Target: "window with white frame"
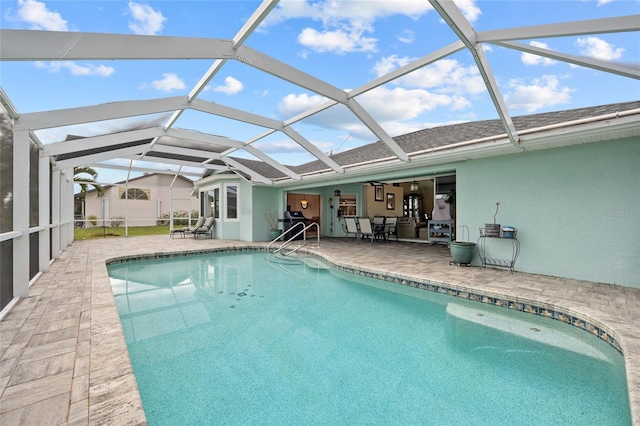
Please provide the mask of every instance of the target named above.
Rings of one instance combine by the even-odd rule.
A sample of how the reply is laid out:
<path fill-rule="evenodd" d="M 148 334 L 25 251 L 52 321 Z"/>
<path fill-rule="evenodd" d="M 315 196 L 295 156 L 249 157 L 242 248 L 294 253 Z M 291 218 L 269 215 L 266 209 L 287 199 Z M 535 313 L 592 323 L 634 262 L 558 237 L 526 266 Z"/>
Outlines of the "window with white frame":
<path fill-rule="evenodd" d="M 150 189 L 131 188 L 124 190 L 124 188 L 119 188 L 120 194 L 120 199 L 139 200 L 150 200 Z"/>
<path fill-rule="evenodd" d="M 238 220 L 238 189 L 239 189 L 237 184 L 228 184 L 224 186 L 225 194 L 225 204 L 224 208 L 225 216 L 225 220 Z"/>
<path fill-rule="evenodd" d="M 201 214 L 205 217 L 213 217 L 216 219 L 220 219 L 220 187 L 218 186 L 200 192 L 201 208 L 200 207 Z"/>
<path fill-rule="evenodd" d="M 220 218 L 220 187 L 216 187 L 214 188 L 213 189 L 213 216 L 216 220 Z"/>

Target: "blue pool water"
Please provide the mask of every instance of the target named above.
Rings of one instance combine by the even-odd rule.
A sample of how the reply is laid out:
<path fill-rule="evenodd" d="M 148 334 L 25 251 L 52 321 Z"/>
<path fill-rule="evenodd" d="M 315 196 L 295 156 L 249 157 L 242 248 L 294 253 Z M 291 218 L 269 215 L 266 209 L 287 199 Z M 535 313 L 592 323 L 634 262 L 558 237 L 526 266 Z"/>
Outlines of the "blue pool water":
<path fill-rule="evenodd" d="M 300 264 L 281 264 L 260 251 L 192 256 L 125 263 L 109 266 L 111 282 L 149 425 L 240 424 L 382 424 L 431 424 L 444 425 L 503 424 L 626 425 L 631 423 L 622 356 L 606 343 L 588 333 L 561 322 L 431 292 Z"/>

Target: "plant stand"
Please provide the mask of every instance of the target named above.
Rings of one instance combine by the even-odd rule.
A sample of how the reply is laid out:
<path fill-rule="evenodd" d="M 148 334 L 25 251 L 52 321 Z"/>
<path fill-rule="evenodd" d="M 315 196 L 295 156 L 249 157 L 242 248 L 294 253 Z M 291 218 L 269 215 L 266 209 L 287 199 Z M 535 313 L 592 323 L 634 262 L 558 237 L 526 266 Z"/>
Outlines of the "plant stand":
<path fill-rule="evenodd" d="M 508 268 L 513 274 L 515 263 L 519 255 L 520 245 L 516 235 L 517 231 L 513 233 L 513 237 L 505 237 L 501 234 L 497 236 L 487 236 L 484 228 L 480 228 L 480 236 L 477 245 L 478 253 L 483 267 L 490 266 Z M 511 258 L 500 258 L 488 257 L 486 249 L 487 241 L 506 241 L 511 241 L 512 247 L 512 253 Z"/>

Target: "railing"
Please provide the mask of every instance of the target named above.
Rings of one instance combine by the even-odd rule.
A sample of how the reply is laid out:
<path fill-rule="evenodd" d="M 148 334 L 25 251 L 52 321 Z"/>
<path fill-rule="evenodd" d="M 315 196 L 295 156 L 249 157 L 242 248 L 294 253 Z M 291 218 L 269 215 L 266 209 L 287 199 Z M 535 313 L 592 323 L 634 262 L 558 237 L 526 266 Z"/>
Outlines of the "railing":
<path fill-rule="evenodd" d="M 294 253 L 304 247 L 307 241 L 307 231 L 315 226 L 316 230 L 316 242 L 319 246 L 320 238 L 319 223 L 314 222 L 306 226 L 302 222 L 298 222 L 290 228 L 286 230 L 283 234 L 277 237 L 267 245 L 267 249 L 274 254 L 279 253 L 283 255 L 288 255 Z M 295 248 L 289 251 L 283 251 L 288 246 L 301 235 L 303 235 L 302 244 Z M 296 228 L 303 228 L 283 242 L 279 247 L 274 250 L 272 248 L 276 241 L 284 239 L 287 235 L 291 235 Z"/>

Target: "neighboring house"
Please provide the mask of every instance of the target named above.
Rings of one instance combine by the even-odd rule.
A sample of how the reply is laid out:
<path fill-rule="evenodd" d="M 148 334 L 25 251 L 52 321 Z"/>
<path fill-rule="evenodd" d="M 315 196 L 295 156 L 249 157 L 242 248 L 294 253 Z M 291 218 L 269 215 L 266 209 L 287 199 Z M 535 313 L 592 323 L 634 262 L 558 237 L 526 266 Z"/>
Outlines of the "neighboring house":
<path fill-rule="evenodd" d="M 460 239 L 476 242 L 485 223 L 493 223 L 498 201 L 497 223 L 517 227 L 521 250 L 515 267 L 518 271 L 636 287 L 640 287 L 640 239 L 640 132 L 639 127 L 640 101 L 516 117 L 512 118 L 521 138 L 516 145 L 507 138 L 499 119 L 464 123 L 427 129 L 393 138 L 410 157 L 409 163 L 388 159 L 388 152 L 380 141 L 330 157 L 343 167 L 356 164 L 378 164 L 374 171 L 370 168 L 344 178 L 339 175 L 323 176 L 324 165 L 318 161 L 290 168 L 306 178 L 269 187 L 229 173 L 208 176 L 194 183 L 203 201 L 201 214 L 217 216 L 215 235 L 219 238 L 253 241 L 270 240 L 269 228 L 264 216 L 266 210 L 284 212 L 286 207 L 318 216 L 322 236 L 344 236 L 342 216 L 404 216 L 403 201 L 411 192 L 411 184 L 416 180 L 422 197 L 419 204 L 423 213 L 429 213 L 435 197 L 456 189 L 456 230 Z M 238 159 L 244 165 L 271 179 L 284 178 L 282 172 L 262 162 Z M 512 257 L 512 245 L 506 239 L 486 241 L 492 256 L 506 258 Z M 302 207 L 302 199 L 307 201 L 307 210 Z M 473 264 L 480 264 L 477 254 Z"/>
<path fill-rule="evenodd" d="M 83 201 L 81 194 L 76 194 L 75 199 L 76 221 L 84 215 L 84 226 L 102 226 L 103 222 L 108 226 L 125 226 L 124 218 L 127 217 L 127 226 L 149 226 L 156 225 L 160 219 L 168 221 L 171 212 L 180 212 L 181 216 L 199 210 L 197 193 L 193 193 L 193 181 L 179 175 L 174 182 L 174 175 L 153 173 L 104 187 L 105 191 L 103 197 L 98 197 L 95 189 L 86 192 Z M 94 215 L 96 219 L 95 225 L 88 219 Z"/>

